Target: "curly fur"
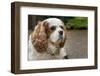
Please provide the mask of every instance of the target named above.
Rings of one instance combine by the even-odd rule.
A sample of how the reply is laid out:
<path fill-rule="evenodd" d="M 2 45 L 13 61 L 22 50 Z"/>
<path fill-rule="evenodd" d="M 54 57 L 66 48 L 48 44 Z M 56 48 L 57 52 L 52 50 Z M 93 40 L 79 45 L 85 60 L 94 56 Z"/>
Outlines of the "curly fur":
<path fill-rule="evenodd" d="M 48 25 L 46 21 L 42 21 L 44 22 L 39 22 L 35 28 L 35 29 L 32 33 L 32 43 L 34 47 L 35 47 L 38 52 L 42 52 L 46 51 L 48 44 L 48 42 L 46 33 L 47 27 Z"/>

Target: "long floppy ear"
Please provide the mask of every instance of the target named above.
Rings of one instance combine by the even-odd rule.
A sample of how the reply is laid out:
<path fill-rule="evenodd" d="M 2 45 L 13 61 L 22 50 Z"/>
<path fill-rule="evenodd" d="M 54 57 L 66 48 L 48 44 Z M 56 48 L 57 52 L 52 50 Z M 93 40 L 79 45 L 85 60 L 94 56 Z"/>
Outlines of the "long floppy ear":
<path fill-rule="evenodd" d="M 49 24 L 45 21 L 41 21 L 43 22 L 39 22 L 36 26 L 32 34 L 31 35 L 32 43 L 36 50 L 41 53 L 46 51 L 48 44 L 47 33 L 46 33 L 48 25 Z"/>

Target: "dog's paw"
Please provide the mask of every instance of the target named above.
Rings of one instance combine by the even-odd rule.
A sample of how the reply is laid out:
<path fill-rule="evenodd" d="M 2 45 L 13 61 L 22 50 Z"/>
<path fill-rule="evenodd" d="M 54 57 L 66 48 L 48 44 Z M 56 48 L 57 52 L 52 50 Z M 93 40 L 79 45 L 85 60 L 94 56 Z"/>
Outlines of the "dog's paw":
<path fill-rule="evenodd" d="M 64 55 L 64 59 L 69 59 L 67 54 L 65 57 Z"/>

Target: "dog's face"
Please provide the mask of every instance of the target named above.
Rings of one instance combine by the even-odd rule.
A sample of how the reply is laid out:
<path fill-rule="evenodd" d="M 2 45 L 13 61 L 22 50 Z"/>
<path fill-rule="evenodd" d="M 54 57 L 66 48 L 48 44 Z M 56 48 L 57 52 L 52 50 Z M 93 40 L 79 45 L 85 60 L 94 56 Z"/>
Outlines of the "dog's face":
<path fill-rule="evenodd" d="M 64 24 L 60 19 L 56 18 L 49 18 L 45 20 L 38 23 L 35 28 L 32 34 L 32 42 L 34 46 L 37 50 L 38 52 L 42 52 L 46 50 L 48 45 L 48 43 L 52 43 L 50 44 L 53 45 L 57 47 L 62 48 L 64 45 L 66 38 L 66 33 L 65 29 Z"/>
<path fill-rule="evenodd" d="M 50 18 L 46 20 L 48 22 L 49 30 L 48 29 L 49 33 L 49 38 L 51 41 L 52 42 L 59 45 L 62 41 L 64 41 L 66 36 L 65 33 L 65 29 L 64 24 L 60 19 L 54 18 Z"/>

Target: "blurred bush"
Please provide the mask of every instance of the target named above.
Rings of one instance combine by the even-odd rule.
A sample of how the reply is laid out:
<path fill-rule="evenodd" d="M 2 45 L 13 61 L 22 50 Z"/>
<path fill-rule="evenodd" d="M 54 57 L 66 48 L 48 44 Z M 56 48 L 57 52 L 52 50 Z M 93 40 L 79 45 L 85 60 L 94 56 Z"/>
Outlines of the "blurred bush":
<path fill-rule="evenodd" d="M 69 29 L 87 29 L 88 27 L 88 18 L 86 17 L 75 17 L 73 18 L 72 18 L 68 20 L 67 21 L 65 24 L 66 28 Z"/>
<path fill-rule="evenodd" d="M 35 26 L 38 22 L 38 21 L 42 21 L 48 18 L 57 18 L 61 19 L 64 23 L 66 27 L 66 29 L 87 29 L 88 27 L 88 18 L 86 17 L 81 17 L 67 16 L 52 16 L 38 15 L 29 15 L 28 18 L 29 22 L 28 20 L 29 27 L 28 28 L 29 30 L 33 30 Z"/>

